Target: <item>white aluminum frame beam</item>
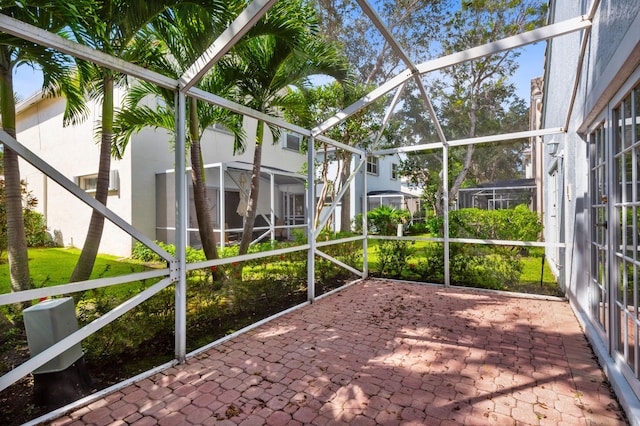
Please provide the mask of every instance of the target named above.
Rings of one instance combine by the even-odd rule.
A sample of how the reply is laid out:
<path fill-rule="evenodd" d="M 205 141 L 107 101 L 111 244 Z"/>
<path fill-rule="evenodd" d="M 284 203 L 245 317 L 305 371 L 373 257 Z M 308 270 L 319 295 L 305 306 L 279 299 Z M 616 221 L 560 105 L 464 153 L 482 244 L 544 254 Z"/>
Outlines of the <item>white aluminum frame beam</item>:
<path fill-rule="evenodd" d="M 498 53 L 548 39 L 565 34 L 589 28 L 592 24 L 591 20 L 584 16 L 581 16 L 546 26 L 497 41 L 429 61 L 418 65 L 417 68 L 420 74 L 424 74 L 461 63 Z M 339 113 L 328 119 L 311 130 L 314 135 L 322 133 L 338 124 L 349 116 L 359 111 L 374 102 L 387 93 L 414 76 L 413 72 L 408 68 L 394 77 Z"/>
<path fill-rule="evenodd" d="M 173 90 L 177 88 L 177 80 L 165 76 L 161 74 L 130 63 L 118 58 L 96 50 L 90 47 L 82 45 L 52 33 L 3 14 L 0 14 L 0 31 L 7 33 L 43 46 L 48 47 L 71 56 L 88 61 L 101 66 L 112 69 L 143 80 L 151 82 L 161 87 Z"/>
<path fill-rule="evenodd" d="M 299 134 L 306 137 L 313 136 L 319 141 L 328 143 L 332 145 L 352 152 L 358 154 L 358 150 L 345 144 L 339 142 L 325 136 L 317 135 L 313 135 L 312 131 L 283 120 L 255 110 L 227 99 L 195 87 L 191 87 L 186 94 L 191 97 L 225 108 L 233 112 L 259 120 Z"/>
<path fill-rule="evenodd" d="M 427 108 L 429 114 L 436 128 L 436 131 L 442 143 L 446 143 L 446 139 L 429 97 L 422 81 L 417 67 L 383 22 L 380 17 L 366 0 L 357 0 L 358 4 L 390 45 L 394 52 L 399 55 L 402 60 L 411 71 L 413 75 L 419 90 Z"/>
<path fill-rule="evenodd" d="M 502 52 L 569 33 L 582 30 L 591 27 L 592 21 L 586 16 L 584 15 L 539 28 L 513 36 L 455 53 L 430 61 L 418 65 L 418 70 L 422 74 L 437 70 Z"/>
<path fill-rule="evenodd" d="M 211 68 L 218 61 L 236 44 L 267 11 L 275 4 L 276 0 L 255 0 L 245 8 L 236 18 L 218 37 L 212 44 L 189 68 L 180 78 L 181 91 L 187 91 L 199 81 Z"/>
<path fill-rule="evenodd" d="M 16 292 L 0 294 L 0 306 L 29 301 L 46 297 L 68 294 L 93 289 L 107 287 L 120 284 L 157 278 L 169 275 L 169 268 L 160 269 L 147 271 L 120 276 L 95 279 L 48 287 L 38 288 Z"/>
<path fill-rule="evenodd" d="M 507 134 L 486 136 L 449 141 L 447 145 L 451 147 L 494 142 L 505 142 L 511 140 L 522 139 L 540 136 L 552 135 L 565 133 L 565 129 L 561 128 L 551 128 L 549 129 L 543 129 L 510 133 Z M 373 152 L 372 155 L 385 155 L 399 153 L 417 152 L 442 148 L 443 144 L 439 142 L 381 150 Z"/>
<path fill-rule="evenodd" d="M 434 108 L 427 93 L 420 75 L 416 73 L 415 78 L 416 83 L 427 108 L 429 114 L 436 129 L 436 132 L 442 144 L 447 144 L 447 140 L 443 130 L 440 123 L 438 119 Z"/>
<path fill-rule="evenodd" d="M 175 258 L 168 253 L 152 240 L 140 232 L 111 210 L 81 189 L 77 185 L 25 147 L 3 130 L 0 129 L 0 141 L 26 161 L 42 172 L 73 195 L 106 218 L 125 232 L 155 252 L 161 257 L 167 261 L 173 261 Z"/>
<path fill-rule="evenodd" d="M 375 10 L 371 6 L 367 0 L 357 0 L 357 2 L 363 11 L 386 40 L 394 51 L 399 55 L 401 60 L 411 69 L 416 70 L 415 66 L 412 61 L 383 22 Z"/>
<path fill-rule="evenodd" d="M 574 83 L 565 122 L 564 128 L 568 129 L 576 98 L 581 78 L 583 65 L 586 52 L 591 35 L 591 26 L 584 31 L 577 67 L 574 76 Z M 588 16 L 589 21 L 593 21 L 595 14 L 600 3 L 600 0 L 594 0 L 591 6 Z"/>

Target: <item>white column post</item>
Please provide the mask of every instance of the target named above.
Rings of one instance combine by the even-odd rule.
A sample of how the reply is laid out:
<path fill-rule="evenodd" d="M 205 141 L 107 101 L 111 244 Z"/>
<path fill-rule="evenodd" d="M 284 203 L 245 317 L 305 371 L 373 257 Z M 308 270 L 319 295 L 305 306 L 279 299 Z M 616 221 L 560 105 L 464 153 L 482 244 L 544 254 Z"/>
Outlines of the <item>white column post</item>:
<path fill-rule="evenodd" d="M 448 165 L 448 161 L 449 149 L 447 144 L 443 144 L 442 178 L 443 182 L 443 192 L 442 201 L 443 205 L 444 225 L 443 235 L 444 237 L 444 283 L 446 287 L 450 286 L 450 268 L 449 261 L 450 263 L 449 230 L 449 191 L 448 186 L 449 182 Z"/>
<path fill-rule="evenodd" d="M 363 183 L 362 200 L 361 198 L 362 206 L 361 210 L 362 212 L 362 230 L 364 239 L 363 240 L 363 278 L 367 278 L 368 276 L 368 222 L 367 218 L 368 208 L 367 185 L 366 152 L 362 152 L 360 155 L 361 161 L 365 161 L 365 167 L 361 170 L 363 174 Z"/>
<path fill-rule="evenodd" d="M 226 210 L 225 199 L 226 192 L 225 189 L 225 174 L 226 168 L 225 164 L 221 163 L 220 165 L 219 178 L 219 189 L 218 204 L 220 212 L 219 218 L 220 228 L 220 248 L 225 248 L 226 228 L 226 221 L 225 208 Z"/>
<path fill-rule="evenodd" d="M 275 200 L 275 174 L 272 172 L 270 176 L 270 220 L 271 242 L 274 243 L 275 241 L 275 204 L 274 206 Z"/>
<path fill-rule="evenodd" d="M 313 227 L 315 218 L 315 141 L 313 137 L 310 137 L 307 152 L 307 238 L 309 246 L 307 267 L 308 267 L 307 281 L 308 291 L 308 301 L 312 303 L 315 299 L 315 231 Z"/>
<path fill-rule="evenodd" d="M 186 174 L 186 153 L 186 102 L 184 93 L 178 92 L 176 96 L 176 134 L 175 163 L 176 171 L 175 176 L 176 206 L 176 233 L 175 237 L 176 247 L 177 269 L 174 277 L 175 289 L 175 357 L 181 363 L 186 362 L 186 255 L 187 233 L 187 205 Z"/>

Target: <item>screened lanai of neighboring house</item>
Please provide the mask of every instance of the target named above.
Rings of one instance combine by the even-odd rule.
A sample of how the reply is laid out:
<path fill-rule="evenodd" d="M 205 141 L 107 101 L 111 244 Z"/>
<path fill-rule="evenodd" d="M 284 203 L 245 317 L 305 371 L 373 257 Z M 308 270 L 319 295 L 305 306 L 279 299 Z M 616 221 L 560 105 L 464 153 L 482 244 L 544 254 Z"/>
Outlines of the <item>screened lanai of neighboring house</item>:
<path fill-rule="evenodd" d="M 189 419 L 188 408 L 203 402 L 207 395 L 185 393 L 217 371 L 228 380 L 209 387 L 227 386 L 208 403 L 209 419 L 250 421 L 241 385 L 268 378 L 268 401 L 255 399 L 253 421 L 274 422 L 383 422 L 384 413 L 394 412 L 391 421 L 427 422 L 436 402 L 457 397 L 438 394 L 436 390 L 466 385 L 452 382 L 414 383 L 413 375 L 394 390 L 383 387 L 406 368 L 402 361 L 438 342 L 438 357 L 422 362 L 450 368 L 461 350 L 492 340 L 492 327 L 509 328 L 510 344 L 484 352 L 473 387 L 482 390 L 481 377 L 494 377 L 496 392 L 514 399 L 507 414 L 494 404 L 485 415 L 476 394 L 449 408 L 489 419 L 539 424 L 544 420 L 572 422 L 563 416 L 576 409 L 574 421 L 610 421 L 613 417 L 594 418 L 580 403 L 557 397 L 552 413 L 541 399 L 546 385 L 555 392 L 570 380 L 574 395 L 592 391 L 604 401 L 604 386 L 583 354 L 591 349 L 624 413 L 614 420 L 640 425 L 640 260 L 638 239 L 640 115 L 640 4 L 636 0 L 534 1 L 511 2 L 515 10 L 494 16 L 475 9 L 493 2 L 427 2 L 403 15 L 405 4 L 362 0 L 343 2 L 312 2 L 325 35 L 342 43 L 361 81 L 370 84 L 360 95 L 308 122 L 273 113 L 279 108 L 253 109 L 250 103 L 206 91 L 200 82 L 229 55 L 284 2 L 257 0 L 247 4 L 179 76 L 167 76 L 0 13 L 0 32 L 175 92 L 175 160 L 171 185 L 166 184 L 166 212 L 175 217 L 175 254 L 132 225 L 130 220 L 98 202 L 59 170 L 60 157 L 73 155 L 29 149 L 6 131 L 0 132 L 3 146 L 43 173 L 47 184 L 62 187 L 116 228 L 154 253 L 161 266 L 130 273 L 0 294 L 0 305 L 22 308 L 25 302 L 46 298 L 62 305 L 63 295 L 78 294 L 79 329 L 66 332 L 0 377 L 0 392 L 6 392 L 33 375 L 39 384 L 53 362 L 74 366 L 84 348 L 97 348 L 120 327 L 136 324 L 130 333 L 156 336 L 155 324 L 169 323 L 170 356 L 158 356 L 154 366 L 33 420 L 96 423 L 108 417 L 108 404 L 131 408 L 130 424 L 185 401 L 165 415 Z M 304 232 L 287 245 L 255 246 L 248 253 L 207 260 L 190 258 L 189 189 L 187 167 L 187 100 L 196 99 L 304 138 L 307 148 L 307 182 L 324 181 L 325 185 L 294 184 L 304 190 L 279 199 L 281 208 L 304 201 Z M 565 298 L 557 301 L 570 311 L 529 301 L 561 322 L 575 315 L 578 331 L 567 332 L 519 306 L 503 314 L 490 306 L 510 304 L 501 295 L 460 289 L 457 283 L 460 252 L 482 253 L 492 247 L 543 251 Z M 470 186 L 462 171 L 469 169 L 478 189 L 509 178 L 529 179 L 543 227 L 542 238 L 498 240 L 450 233 L 452 208 Z M 423 180 L 425 209 L 442 223 L 441 234 L 394 236 L 370 235 L 366 221 L 366 194 L 376 190 L 368 159 L 392 155 L 414 161 L 405 170 Z M 436 287 L 399 287 L 386 294 L 387 284 L 368 280 L 381 256 L 369 250 L 385 241 L 427 244 L 431 249 L 429 262 L 409 263 L 424 273 L 419 281 Z M 367 384 L 353 389 L 339 371 L 325 383 L 322 376 L 341 360 L 349 363 L 344 369 L 362 378 L 381 365 L 396 365 L 378 377 L 376 395 L 389 401 L 376 407 L 376 416 L 365 418 L 378 399 L 367 399 Z M 502 67 L 511 67 L 536 48 L 543 58 L 537 70 L 521 86 L 522 104 L 510 96 L 515 89 L 505 83 L 514 74 L 481 74 Z M 340 203 L 342 212 L 349 203 L 362 203 L 363 225 L 357 234 L 331 236 L 326 230 Z M 459 319 L 455 326 L 439 326 L 407 343 L 413 332 L 403 312 L 409 305 L 437 320 Z M 346 172 L 330 181 L 316 161 L 326 146 L 343 152 Z M 259 190 L 273 200 L 264 225 L 273 234 L 277 224 L 273 194 L 278 172 L 265 167 Z M 381 351 L 402 350 L 386 359 L 367 351 L 382 331 L 364 331 L 389 322 L 401 334 L 383 342 Z M 519 352 L 507 389 L 501 392 L 499 351 Z M 327 357 L 317 371 L 287 374 L 287 353 L 306 355 L 300 365 Z M 128 285 L 125 298 L 101 312 L 95 310 L 101 291 Z M 266 353 L 268 348 L 286 360 L 270 370 L 240 370 Z M 517 399 L 530 382 L 520 382 L 519 363 L 532 366 L 532 401 Z M 324 398 L 358 411 L 349 418 L 324 405 L 303 405 Z M 361 129 L 374 122 L 356 143 L 345 137 L 354 119 Z M 560 351 L 562 371 L 535 357 Z M 454 95 L 476 93 L 491 82 L 493 88 L 468 104 Z M 525 348 L 518 346 L 518 334 L 526 329 L 537 337 Z M 157 403 L 133 398 L 142 391 L 170 398 Z M 231 362 L 247 341 L 234 339 L 256 338 L 239 364 Z M 228 323 L 220 314 L 251 317 L 249 323 Z M 532 92 L 531 79 L 543 74 L 542 94 Z M 491 326 L 474 323 L 472 307 L 480 310 Z M 516 22 L 506 33 L 495 32 L 503 19 Z M 489 281 L 498 267 L 487 262 L 482 277 Z M 322 382 L 317 394 L 293 387 Z M 525 105 L 535 105 L 540 119 L 529 120 Z M 382 310 L 358 317 L 376 300 Z M 520 175 L 500 177 L 512 162 Z M 455 365 L 452 376 L 465 377 L 470 372 Z M 308 334 L 287 341 L 288 333 L 302 330 Z M 498 113 L 486 101 L 503 99 Z M 493 256 L 477 256 L 472 263 L 492 261 Z M 272 394 L 286 382 L 288 395 Z M 304 309 L 328 305 L 334 308 L 319 312 Z M 590 376 L 581 377 L 579 365 L 588 367 Z M 340 333 L 339 347 L 329 344 Z M 413 389 L 403 402 L 402 389 Z M 541 7 L 539 19 L 532 18 L 536 7 Z M 220 326 L 220 334 L 203 332 Z M 319 85 L 325 77 L 309 79 Z M 536 163 L 524 168 L 523 159 Z M 520 68 L 536 67 L 522 61 Z M 431 402 L 423 393 L 434 392 Z M 479 37 L 471 42 L 463 34 Z"/>

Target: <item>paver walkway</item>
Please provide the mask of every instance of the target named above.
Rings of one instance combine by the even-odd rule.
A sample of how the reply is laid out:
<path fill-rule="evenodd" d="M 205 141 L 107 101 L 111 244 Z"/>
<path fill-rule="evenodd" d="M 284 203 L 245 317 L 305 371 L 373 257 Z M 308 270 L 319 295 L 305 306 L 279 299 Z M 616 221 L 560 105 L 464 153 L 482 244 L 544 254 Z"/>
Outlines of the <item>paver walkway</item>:
<path fill-rule="evenodd" d="M 368 280 L 287 315 L 192 358 L 188 362 L 141 381 L 54 421 L 55 425 L 157 424 L 326 425 L 344 424 L 363 425 L 458 425 L 513 424 L 556 425 L 626 424 L 568 303 L 520 298 L 494 293 Z"/>

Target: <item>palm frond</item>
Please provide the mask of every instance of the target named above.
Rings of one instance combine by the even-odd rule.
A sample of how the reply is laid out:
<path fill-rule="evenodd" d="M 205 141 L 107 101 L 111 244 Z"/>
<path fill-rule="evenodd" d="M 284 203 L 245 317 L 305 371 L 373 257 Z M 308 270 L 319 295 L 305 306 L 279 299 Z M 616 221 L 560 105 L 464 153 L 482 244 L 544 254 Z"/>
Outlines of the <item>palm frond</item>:
<path fill-rule="evenodd" d="M 116 158 L 122 158 L 129 142 L 133 135 L 148 127 L 156 129 L 165 129 L 172 133 L 175 129 L 175 118 L 172 110 L 167 108 L 152 108 L 148 106 L 140 106 L 134 109 L 125 109 L 118 112 L 114 125 L 114 138 L 112 148 L 112 155 Z"/>

